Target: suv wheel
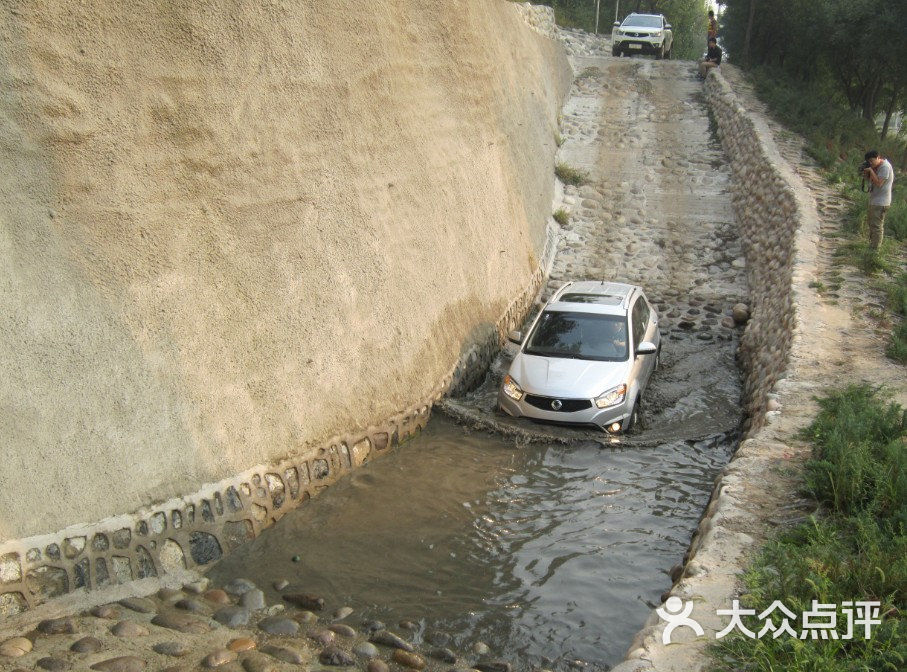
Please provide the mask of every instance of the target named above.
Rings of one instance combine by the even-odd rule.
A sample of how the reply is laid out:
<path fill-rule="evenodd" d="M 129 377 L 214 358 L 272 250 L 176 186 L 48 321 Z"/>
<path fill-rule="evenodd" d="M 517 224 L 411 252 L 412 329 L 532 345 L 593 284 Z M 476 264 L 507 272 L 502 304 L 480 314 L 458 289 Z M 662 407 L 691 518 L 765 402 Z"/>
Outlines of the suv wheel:
<path fill-rule="evenodd" d="M 657 53 L 656 54 L 656 60 L 661 60 L 665 58 L 665 53 L 664 44 L 663 42 Z"/>
<path fill-rule="evenodd" d="M 626 425 L 623 430 L 625 433 L 633 431 L 639 428 L 641 412 L 641 401 L 640 397 L 637 397 L 634 403 L 633 409 Z"/>
<path fill-rule="evenodd" d="M 612 51 L 612 56 L 616 57 L 620 57 L 621 55 L 621 51 L 617 48 L 613 48 Z"/>

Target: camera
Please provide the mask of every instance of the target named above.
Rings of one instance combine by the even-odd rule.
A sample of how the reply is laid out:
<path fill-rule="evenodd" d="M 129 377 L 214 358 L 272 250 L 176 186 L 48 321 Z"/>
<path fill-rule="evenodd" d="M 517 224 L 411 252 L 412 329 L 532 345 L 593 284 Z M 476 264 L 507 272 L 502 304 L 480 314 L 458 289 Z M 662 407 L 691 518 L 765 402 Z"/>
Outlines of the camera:
<path fill-rule="evenodd" d="M 869 161 L 865 161 L 860 164 L 860 165 L 858 169 L 858 173 L 861 177 L 865 175 L 864 174 L 865 170 L 871 167 L 871 165 Z"/>

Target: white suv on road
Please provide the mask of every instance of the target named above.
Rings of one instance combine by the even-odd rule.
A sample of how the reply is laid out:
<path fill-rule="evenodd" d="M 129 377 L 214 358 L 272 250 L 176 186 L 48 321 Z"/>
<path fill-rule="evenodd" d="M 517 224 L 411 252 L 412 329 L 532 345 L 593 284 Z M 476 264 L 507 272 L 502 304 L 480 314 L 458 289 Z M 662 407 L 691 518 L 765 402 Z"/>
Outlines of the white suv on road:
<path fill-rule="evenodd" d="M 613 433 L 630 430 L 638 423 L 641 399 L 660 357 L 660 337 L 656 313 L 639 286 L 610 282 L 580 281 L 568 283 L 554 294 L 535 320 L 525 339 L 520 332 L 513 331 L 507 338 L 521 346 L 513 360 L 498 396 L 499 408 L 509 415 L 547 422 L 595 426 Z"/>
<path fill-rule="evenodd" d="M 623 23 L 614 22 L 612 30 L 612 56 L 619 56 L 623 54 L 642 53 L 655 54 L 657 59 L 670 58 L 673 42 L 673 34 L 671 28 L 663 14 L 642 14 L 632 13 L 624 19 Z"/>

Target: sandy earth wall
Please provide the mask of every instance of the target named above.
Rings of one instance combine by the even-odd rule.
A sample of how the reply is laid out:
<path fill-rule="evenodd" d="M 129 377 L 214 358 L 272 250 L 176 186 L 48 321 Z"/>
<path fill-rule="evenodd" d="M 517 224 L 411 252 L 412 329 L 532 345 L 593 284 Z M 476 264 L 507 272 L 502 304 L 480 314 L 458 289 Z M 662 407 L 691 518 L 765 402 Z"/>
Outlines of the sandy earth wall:
<path fill-rule="evenodd" d="M 746 111 L 721 73 L 712 70 L 704 84 L 706 96 L 716 120 L 720 137 L 734 174 L 734 204 L 745 249 L 752 315 L 740 344 L 740 357 L 745 376 L 745 406 L 750 425 L 735 455 L 716 480 L 710 501 L 666 598 L 673 595 L 694 606 L 689 616 L 703 626 L 704 634 L 698 637 L 690 627 L 680 627 L 672 631 L 670 645 L 662 643 L 666 622 L 654 611 L 630 647 L 626 661 L 613 668 L 613 672 L 674 671 L 690 672 L 710 669 L 713 661 L 705 654 L 706 647 L 727 624 L 728 616 L 717 616 L 716 609 L 729 609 L 737 594 L 739 577 L 758 545 L 755 536 L 784 502 L 772 496 L 779 478 L 775 469 L 791 456 L 790 439 L 815 416 L 813 398 L 825 381 L 810 379 L 815 344 L 811 330 L 823 322 L 814 315 L 819 301 L 809 283 L 816 277 L 818 224 L 815 202 L 798 176 L 782 158 L 764 121 Z"/>
<path fill-rule="evenodd" d="M 527 308 L 541 279 L 552 196 L 557 113 L 573 77 L 561 46 L 527 25 L 513 3 L 436 0 L 315 3 L 65 1 L 22 3 L 2 0 L 0 4 L 0 433 L 0 612 L 11 613 L 74 588 L 157 573 L 171 567 L 201 564 L 273 522 L 292 501 L 306 499 L 343 472 L 423 426 L 430 403 L 453 384 Z"/>

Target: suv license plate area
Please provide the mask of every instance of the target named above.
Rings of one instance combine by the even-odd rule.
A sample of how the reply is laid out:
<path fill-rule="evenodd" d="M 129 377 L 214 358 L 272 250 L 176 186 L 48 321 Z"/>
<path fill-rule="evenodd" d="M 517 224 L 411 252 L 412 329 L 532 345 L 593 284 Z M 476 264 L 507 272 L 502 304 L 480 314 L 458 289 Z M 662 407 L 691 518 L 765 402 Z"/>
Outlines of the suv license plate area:
<path fill-rule="evenodd" d="M 642 47 L 642 45 L 638 43 L 632 43 L 628 46 L 632 49 L 641 49 Z"/>

